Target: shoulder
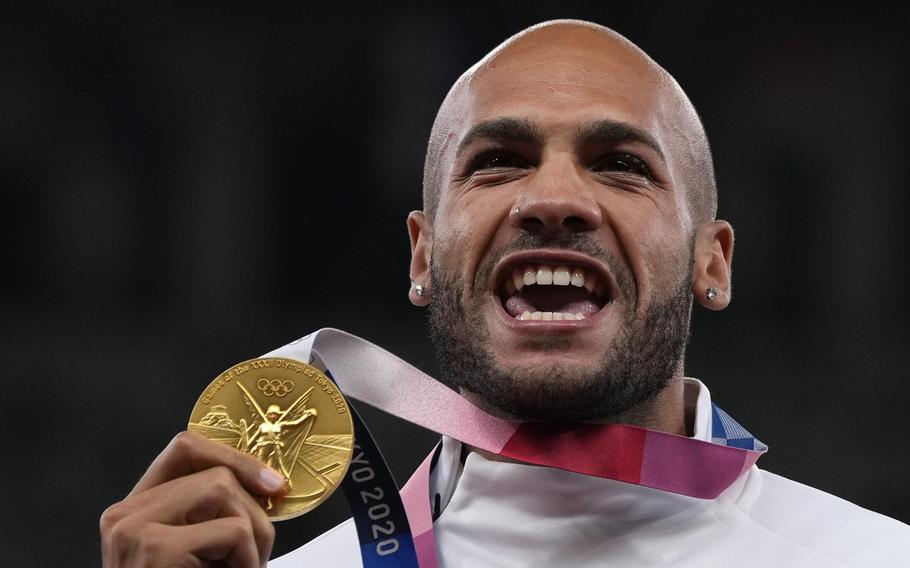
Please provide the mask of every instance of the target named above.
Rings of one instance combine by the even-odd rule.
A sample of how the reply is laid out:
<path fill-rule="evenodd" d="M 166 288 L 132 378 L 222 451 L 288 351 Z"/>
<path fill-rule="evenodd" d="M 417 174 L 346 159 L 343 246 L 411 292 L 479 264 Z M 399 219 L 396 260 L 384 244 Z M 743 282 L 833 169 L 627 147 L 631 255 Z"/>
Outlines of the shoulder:
<path fill-rule="evenodd" d="M 348 519 L 303 546 L 268 563 L 268 568 L 289 568 L 303 566 L 331 565 L 335 568 L 361 568 L 362 563 L 356 531 L 353 519 Z"/>
<path fill-rule="evenodd" d="M 782 538 L 845 566 L 894 566 L 905 565 L 908 551 L 906 542 L 910 542 L 910 526 L 891 518 L 863 508 L 841 498 L 770 472 L 753 467 L 748 476 L 748 480 L 736 502 L 756 524 Z"/>

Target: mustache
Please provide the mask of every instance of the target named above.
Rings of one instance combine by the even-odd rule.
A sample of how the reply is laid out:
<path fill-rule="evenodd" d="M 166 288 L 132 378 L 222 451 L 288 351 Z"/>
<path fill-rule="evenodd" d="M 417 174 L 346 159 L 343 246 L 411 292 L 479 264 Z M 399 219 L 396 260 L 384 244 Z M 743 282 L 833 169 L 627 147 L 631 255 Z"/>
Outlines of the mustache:
<path fill-rule="evenodd" d="M 619 260 L 615 255 L 605 249 L 590 235 L 583 233 L 576 233 L 554 237 L 540 234 L 524 233 L 519 235 L 484 261 L 476 272 L 473 284 L 475 288 L 481 287 L 484 283 L 489 281 L 490 276 L 498 263 L 507 255 L 524 250 L 548 248 L 576 252 L 599 260 L 607 266 L 615 277 L 619 286 L 628 297 L 633 298 L 637 297 L 631 273 L 624 263 Z"/>

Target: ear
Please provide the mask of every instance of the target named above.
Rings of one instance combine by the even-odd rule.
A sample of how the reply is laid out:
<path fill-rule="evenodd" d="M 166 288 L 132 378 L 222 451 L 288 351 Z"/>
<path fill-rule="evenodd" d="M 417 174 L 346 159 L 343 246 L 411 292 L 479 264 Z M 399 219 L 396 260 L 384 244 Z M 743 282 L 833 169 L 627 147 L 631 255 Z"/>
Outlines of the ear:
<path fill-rule="evenodd" d="M 703 306 L 712 310 L 721 310 L 728 306 L 732 298 L 732 259 L 734 239 L 734 231 L 727 221 L 717 220 L 702 224 L 696 231 L 696 236 L 692 282 L 692 291 L 697 301 Z M 712 300 L 707 299 L 707 290 L 711 288 L 717 288 L 717 296 Z"/>
<path fill-rule="evenodd" d="M 416 306 L 425 306 L 429 304 L 431 273 L 431 257 L 433 237 L 432 224 L 422 211 L 412 211 L 407 217 L 407 224 L 411 247 L 410 279 L 409 300 Z M 422 296 L 418 296 L 416 292 L 416 285 L 423 286 L 424 292 Z"/>

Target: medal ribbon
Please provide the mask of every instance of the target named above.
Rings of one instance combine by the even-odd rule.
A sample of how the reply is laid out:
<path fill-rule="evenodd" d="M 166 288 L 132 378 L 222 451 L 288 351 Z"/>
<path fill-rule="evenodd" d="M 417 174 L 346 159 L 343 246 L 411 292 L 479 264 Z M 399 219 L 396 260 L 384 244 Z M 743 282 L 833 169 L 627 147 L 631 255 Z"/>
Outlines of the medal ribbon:
<path fill-rule="evenodd" d="M 713 499 L 725 490 L 768 449 L 715 405 L 712 420 L 712 442 L 621 424 L 588 424 L 556 425 L 541 423 L 516 423 L 503 420 L 484 412 L 455 392 L 396 356 L 367 341 L 337 329 L 324 328 L 269 353 L 265 357 L 286 357 L 308 362 L 328 370 L 345 396 L 358 400 L 413 423 L 481 449 L 515 460 L 630 483 L 698 498 Z M 413 545 L 421 568 L 437 567 L 429 499 L 429 477 L 431 458 L 428 457 L 402 490 L 403 503 L 413 536 Z M 364 552 L 364 535 L 359 534 Z"/>
<path fill-rule="evenodd" d="M 371 435 L 355 410 L 349 406 L 354 427 L 355 439 L 352 460 L 341 486 L 354 520 L 360 546 L 361 557 L 365 568 L 416 568 L 418 564 L 412 533 L 408 520 L 407 509 L 404 505 L 394 480 Z"/>

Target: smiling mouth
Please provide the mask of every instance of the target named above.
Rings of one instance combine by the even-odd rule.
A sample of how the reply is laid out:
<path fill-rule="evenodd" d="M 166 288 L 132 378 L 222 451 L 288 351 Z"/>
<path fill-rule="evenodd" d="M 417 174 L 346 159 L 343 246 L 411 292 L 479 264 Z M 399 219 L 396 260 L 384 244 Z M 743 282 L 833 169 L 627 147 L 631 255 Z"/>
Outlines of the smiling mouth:
<path fill-rule="evenodd" d="M 503 270 L 496 290 L 505 312 L 515 320 L 522 321 L 532 320 L 553 321 L 578 321 L 592 317 L 605 308 L 613 299 L 608 281 L 591 268 L 574 264 L 558 264 L 543 262 L 520 262 Z"/>

